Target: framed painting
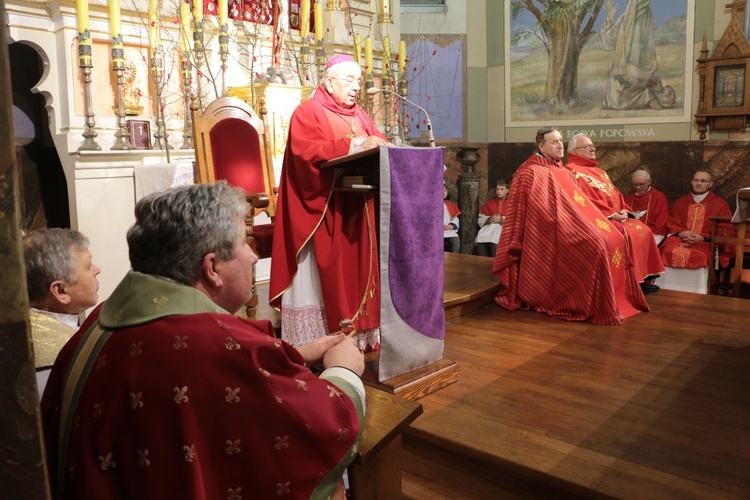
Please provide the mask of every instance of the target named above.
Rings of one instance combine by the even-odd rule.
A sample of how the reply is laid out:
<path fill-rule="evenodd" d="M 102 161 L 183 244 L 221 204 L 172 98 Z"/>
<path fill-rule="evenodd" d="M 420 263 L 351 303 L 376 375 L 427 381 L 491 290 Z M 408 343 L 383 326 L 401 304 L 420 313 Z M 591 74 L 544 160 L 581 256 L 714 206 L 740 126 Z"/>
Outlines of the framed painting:
<path fill-rule="evenodd" d="M 658 123 L 690 122 L 692 118 L 689 113 L 694 68 L 693 39 L 695 0 L 511 0 L 506 3 L 505 20 L 505 101 L 506 122 L 508 127 L 546 126 L 552 117 L 556 125 Z"/>

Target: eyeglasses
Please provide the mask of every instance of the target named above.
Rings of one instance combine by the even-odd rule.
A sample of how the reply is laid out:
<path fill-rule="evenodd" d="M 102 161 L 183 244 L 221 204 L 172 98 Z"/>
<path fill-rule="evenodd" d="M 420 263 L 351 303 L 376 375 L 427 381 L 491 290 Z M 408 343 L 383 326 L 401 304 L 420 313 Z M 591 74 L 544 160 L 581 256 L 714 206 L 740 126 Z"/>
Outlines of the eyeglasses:
<path fill-rule="evenodd" d="M 647 186 L 650 184 L 647 182 L 634 182 L 633 185 L 635 187 L 640 187 Z"/>
<path fill-rule="evenodd" d="M 342 81 L 345 83 L 346 87 L 352 87 L 356 84 L 360 89 L 363 85 L 363 80 L 361 79 L 344 78 L 338 77 L 331 77 L 331 79 L 336 80 Z"/>
<path fill-rule="evenodd" d="M 586 146 L 582 146 L 574 148 L 575 150 L 580 149 L 584 149 L 588 151 L 594 150 L 597 148 L 593 145 L 584 145 Z"/>

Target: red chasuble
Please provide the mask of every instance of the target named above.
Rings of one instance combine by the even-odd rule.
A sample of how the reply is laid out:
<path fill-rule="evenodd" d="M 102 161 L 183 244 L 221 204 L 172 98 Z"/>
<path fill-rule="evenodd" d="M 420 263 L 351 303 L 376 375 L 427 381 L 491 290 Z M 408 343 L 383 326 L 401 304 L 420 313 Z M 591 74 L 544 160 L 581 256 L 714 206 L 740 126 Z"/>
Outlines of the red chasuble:
<path fill-rule="evenodd" d="M 709 261 L 712 226 L 709 216 L 726 216 L 731 217 L 732 213 L 726 201 L 709 192 L 701 203 L 696 203 L 691 193 L 677 200 L 670 211 L 667 227 L 668 234 L 670 234 L 661 245 L 661 253 L 664 265 L 669 267 L 693 269 L 708 267 Z M 706 240 L 693 244 L 685 244 L 675 233 L 689 231 L 701 234 Z M 727 266 L 729 258 L 725 251 L 720 256 L 720 265 Z M 731 233 L 731 225 L 722 223 L 722 230 Z"/>
<path fill-rule="evenodd" d="M 352 319 L 359 331 L 379 327 L 379 279 L 376 224 L 373 193 L 332 192 L 337 169 L 320 169 L 321 163 L 349 153 L 353 127 L 358 135 L 372 135 L 383 137 L 370 117 L 357 105 L 349 109 L 337 106 L 323 88 L 319 86 L 313 98 L 299 105 L 292 114 L 280 182 L 274 233 L 269 294 L 271 306 L 280 308 L 282 295 L 290 286 L 297 271 L 298 253 L 309 240 L 314 244 L 329 332 L 339 331 L 340 319 Z"/>
<path fill-rule="evenodd" d="M 480 211 L 481 214 L 486 215 L 490 217 L 493 215 L 499 215 L 504 216 L 506 211 L 506 204 L 503 202 L 506 200 L 500 200 L 496 198 L 490 198 L 482 207 Z"/>
<path fill-rule="evenodd" d="M 606 217 L 624 210 L 632 213 L 619 190 L 614 185 L 604 170 L 598 167 L 598 161 L 584 158 L 572 152 L 566 167 L 573 172 L 579 188 Z M 664 272 L 664 268 L 660 254 L 651 230 L 646 224 L 634 218 L 630 218 L 623 222 L 619 222 L 609 219 L 609 223 L 615 228 L 622 233 L 626 240 L 626 247 L 630 253 L 636 278 L 641 283 L 647 276 L 659 274 Z"/>
<path fill-rule="evenodd" d="M 636 214 L 642 213 L 639 219 L 649 227 L 654 235 L 666 236 L 667 232 L 667 223 L 669 215 L 669 209 L 666 195 L 662 192 L 654 188 L 650 188 L 646 193 L 642 194 L 632 193 L 625 198 L 625 202 L 629 205 Z"/>
<path fill-rule="evenodd" d="M 517 170 L 507 202 L 507 211 L 493 270 L 501 283 L 501 289 L 495 299 L 498 304 L 510 310 L 531 308 L 562 319 L 618 326 L 622 320 L 649 309 L 629 261 L 623 236 L 579 190 L 570 172 L 554 161 L 535 153 Z"/>

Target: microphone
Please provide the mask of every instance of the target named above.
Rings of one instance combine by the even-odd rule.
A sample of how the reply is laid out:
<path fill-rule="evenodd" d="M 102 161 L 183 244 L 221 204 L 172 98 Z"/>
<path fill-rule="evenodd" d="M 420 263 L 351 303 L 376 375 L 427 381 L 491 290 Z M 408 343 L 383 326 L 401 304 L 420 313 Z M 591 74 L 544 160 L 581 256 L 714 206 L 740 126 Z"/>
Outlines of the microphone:
<path fill-rule="evenodd" d="M 422 111 L 426 116 L 428 135 L 430 147 L 436 147 L 434 136 L 433 134 L 431 121 L 429 115 L 426 110 L 422 107 L 404 97 L 397 93 L 389 89 L 385 89 L 374 87 L 372 87 L 367 89 L 366 93 L 369 95 L 375 95 L 382 92 L 386 92 L 391 94 Z"/>

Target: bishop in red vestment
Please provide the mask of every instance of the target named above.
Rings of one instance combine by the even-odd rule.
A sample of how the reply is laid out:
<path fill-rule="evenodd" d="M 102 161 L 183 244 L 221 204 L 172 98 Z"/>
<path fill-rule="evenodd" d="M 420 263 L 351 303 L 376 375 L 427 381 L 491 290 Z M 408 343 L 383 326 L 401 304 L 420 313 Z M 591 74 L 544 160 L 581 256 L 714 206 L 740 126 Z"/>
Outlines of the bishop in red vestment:
<path fill-rule="evenodd" d="M 726 216 L 731 217 L 732 213 L 726 201 L 713 194 L 710 190 L 713 184 L 710 172 L 701 169 L 695 173 L 691 181 L 692 193 L 676 200 L 670 211 L 667 229 L 669 235 L 661 245 L 661 253 L 665 267 L 695 269 L 708 266 L 711 246 L 710 241 L 712 230 L 712 223 L 709 216 Z M 725 267 L 728 263 L 730 257 L 723 251 L 720 256 L 720 264 Z M 732 232 L 731 225 L 722 223 L 721 230 L 727 232 Z"/>
<path fill-rule="evenodd" d="M 646 170 L 640 169 L 634 172 L 631 178 L 634 191 L 625 198 L 625 202 L 631 207 L 637 219 L 642 221 L 649 227 L 659 243 L 663 240 L 667 233 L 667 223 L 669 215 L 669 209 L 667 197 L 664 193 L 651 186 L 651 176 Z"/>
<path fill-rule="evenodd" d="M 319 165 L 331 159 L 389 143 L 377 129 L 373 121 L 357 104 L 361 81 L 361 68 L 350 56 L 336 55 L 329 62 L 323 80 L 312 98 L 298 106 L 291 117 L 280 182 L 273 243 L 269 294 L 271 305 L 282 310 L 282 337 L 293 345 L 302 345 L 327 334 L 340 331 L 343 325 L 353 322 L 356 329 L 363 334 L 363 347 L 374 349 L 378 348 L 379 306 L 379 278 L 376 219 L 373 192 L 344 192 L 332 190 L 339 174 L 336 169 L 321 169 Z"/>
<path fill-rule="evenodd" d="M 664 267 L 652 232 L 647 226 L 632 215 L 632 210 L 626 203 L 621 193 L 614 185 L 606 172 L 598 166 L 595 147 L 591 139 L 584 134 L 576 134 L 570 139 L 568 148 L 569 156 L 566 167 L 573 172 L 579 188 L 605 216 L 615 228 L 624 235 L 627 249 L 630 253 L 636 278 L 640 283 L 648 276 L 653 276 L 664 272 Z"/>
<path fill-rule="evenodd" d="M 561 162 L 564 152 L 562 137 L 556 129 L 545 126 L 537 134 L 538 151 L 519 167 L 513 179 L 513 186 L 507 201 L 507 211 L 493 269 L 502 287 L 494 301 L 508 310 L 532 308 L 558 318 L 575 321 L 586 321 L 607 325 L 620 325 L 622 320 L 649 309 L 633 270 L 623 236 L 579 189 L 570 171 L 564 168 Z"/>

